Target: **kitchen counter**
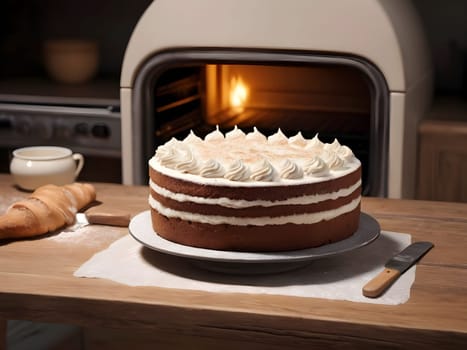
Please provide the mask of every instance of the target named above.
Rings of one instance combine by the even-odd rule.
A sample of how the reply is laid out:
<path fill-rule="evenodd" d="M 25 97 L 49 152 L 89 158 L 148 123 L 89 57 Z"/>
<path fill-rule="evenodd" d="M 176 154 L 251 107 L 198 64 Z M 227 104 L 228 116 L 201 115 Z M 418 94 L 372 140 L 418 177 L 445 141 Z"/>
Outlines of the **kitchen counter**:
<path fill-rule="evenodd" d="M 322 299 L 268 295 L 217 293 L 155 287 L 131 287 L 103 279 L 75 278 L 72 273 L 97 252 L 129 232 L 124 228 L 112 228 L 113 236 L 105 238 L 105 225 L 96 229 L 96 240 L 71 247 L 45 236 L 28 240 L 0 242 L 0 319 L 21 319 L 67 323 L 88 327 L 123 329 L 127 332 L 144 332 L 153 334 L 159 348 L 187 347 L 192 348 L 232 349 L 245 348 L 259 349 L 310 348 L 314 345 L 324 348 L 344 348 L 348 347 L 369 348 L 461 348 L 467 344 L 467 204 L 458 203 L 362 198 L 362 210 L 378 220 L 383 230 L 410 233 L 413 241 L 426 240 L 433 242 L 435 246 L 417 265 L 416 276 L 408 303 L 393 306 Z M 98 199 L 105 206 L 123 207 L 134 215 L 147 209 L 148 187 L 97 183 Z M 14 188 L 9 175 L 0 175 L 0 211 L 4 211 L 8 204 L 28 195 Z M 0 336 L 5 334 L 5 322 L 0 322 Z"/>

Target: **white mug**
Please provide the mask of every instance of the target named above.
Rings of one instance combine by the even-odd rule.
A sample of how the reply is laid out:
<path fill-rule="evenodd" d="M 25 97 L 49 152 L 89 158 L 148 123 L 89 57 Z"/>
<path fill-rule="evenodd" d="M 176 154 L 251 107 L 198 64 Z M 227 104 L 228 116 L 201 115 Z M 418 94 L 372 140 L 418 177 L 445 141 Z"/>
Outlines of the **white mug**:
<path fill-rule="evenodd" d="M 17 149 L 13 151 L 13 157 L 10 163 L 10 173 L 12 174 L 14 182 L 17 186 L 25 190 L 34 190 L 40 186 L 48 184 L 63 185 L 71 183 L 75 181 L 82 169 L 84 164 L 84 157 L 78 153 L 74 153 L 69 149 L 64 147 L 48 146 L 34 146 Z"/>

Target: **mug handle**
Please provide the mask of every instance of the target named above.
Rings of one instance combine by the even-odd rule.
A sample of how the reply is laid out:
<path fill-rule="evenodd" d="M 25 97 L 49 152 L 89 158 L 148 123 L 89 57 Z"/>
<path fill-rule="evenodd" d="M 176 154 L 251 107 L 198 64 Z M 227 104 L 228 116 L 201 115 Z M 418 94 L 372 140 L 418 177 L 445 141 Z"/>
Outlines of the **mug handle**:
<path fill-rule="evenodd" d="M 82 154 L 78 153 L 71 154 L 73 159 L 77 164 L 74 175 L 76 179 L 80 173 L 84 165 L 84 158 Z"/>

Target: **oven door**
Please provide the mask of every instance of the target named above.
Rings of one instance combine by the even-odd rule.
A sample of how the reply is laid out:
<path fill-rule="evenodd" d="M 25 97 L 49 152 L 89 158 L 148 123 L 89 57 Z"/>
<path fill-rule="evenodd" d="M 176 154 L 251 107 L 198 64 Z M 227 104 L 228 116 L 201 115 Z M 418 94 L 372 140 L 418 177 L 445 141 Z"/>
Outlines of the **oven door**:
<path fill-rule="evenodd" d="M 160 53 L 148 60 L 138 73 L 131 96 L 132 109 L 130 114 L 132 129 L 130 139 L 123 142 L 131 144 L 132 156 L 124 160 L 124 168 L 132 171 L 134 183 L 141 184 L 147 183 L 147 161 L 153 154 L 156 147 L 173 137 L 183 138 L 192 130 L 201 137 L 218 127 L 225 132 L 236 126 L 247 132 L 256 127 L 267 136 L 275 133 L 279 127 L 287 137 L 300 132 L 309 139 L 318 134 L 321 141 L 332 142 L 335 137 L 341 143 L 350 147 L 361 161 L 363 170 L 363 191 L 364 195 L 387 196 L 388 108 L 389 92 L 384 78 L 378 69 L 365 60 L 355 57 L 332 56 L 319 53 L 280 51 L 220 50 L 199 49 L 194 51 L 182 50 Z M 232 102 L 232 93 L 239 82 L 247 92 L 245 100 L 239 105 Z"/>

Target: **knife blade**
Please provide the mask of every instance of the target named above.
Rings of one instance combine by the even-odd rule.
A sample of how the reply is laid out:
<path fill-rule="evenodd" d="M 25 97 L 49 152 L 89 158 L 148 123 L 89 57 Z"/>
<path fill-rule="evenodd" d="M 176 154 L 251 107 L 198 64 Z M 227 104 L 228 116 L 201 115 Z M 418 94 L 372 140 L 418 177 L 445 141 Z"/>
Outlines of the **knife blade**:
<path fill-rule="evenodd" d="M 431 242 L 419 241 L 410 245 L 386 262 L 384 270 L 366 284 L 365 285 L 362 290 L 365 296 L 374 298 L 379 296 L 388 288 L 406 271 L 420 259 L 434 246 Z"/>

